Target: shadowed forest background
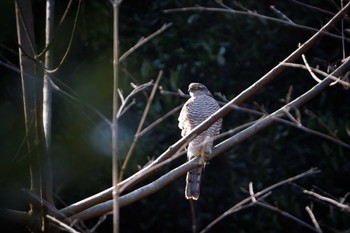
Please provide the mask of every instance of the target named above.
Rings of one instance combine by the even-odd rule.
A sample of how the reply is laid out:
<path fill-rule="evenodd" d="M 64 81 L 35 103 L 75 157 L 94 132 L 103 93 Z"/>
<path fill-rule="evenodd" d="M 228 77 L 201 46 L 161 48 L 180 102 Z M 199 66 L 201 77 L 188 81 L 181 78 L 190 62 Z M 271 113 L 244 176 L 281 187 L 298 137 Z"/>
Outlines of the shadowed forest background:
<path fill-rule="evenodd" d="M 173 23 L 170 27 L 137 49 L 119 64 L 119 87 L 125 97 L 133 88 L 131 84 L 140 85 L 156 79 L 160 69 L 164 73 L 144 124 L 144 128 L 187 100 L 177 90 L 187 93 L 188 83 L 197 82 L 205 84 L 218 101 L 231 100 L 270 70 L 316 32 L 256 17 L 215 12 L 203 12 L 197 11 L 164 13 L 168 9 L 194 6 L 223 7 L 216 1 L 146 1 L 126 0 L 121 3 L 119 21 L 120 51 L 121 55 L 143 38 L 156 31 L 166 23 Z M 317 166 L 321 172 L 273 190 L 265 201 L 313 225 L 304 206 L 310 206 L 323 232 L 350 232 L 350 213 L 303 193 L 303 189 L 312 190 L 345 204 L 349 203 L 350 151 L 347 147 L 284 124 L 277 123 L 211 160 L 206 166 L 201 183 L 201 197 L 194 204 L 197 231 L 202 229 L 232 206 L 249 195 L 248 183 L 252 181 L 256 191 Z M 113 95 L 113 14 L 110 2 L 83 0 L 81 5 L 75 33 L 68 56 L 52 77 L 57 87 L 52 94 L 52 143 L 50 152 L 55 206 L 60 209 L 112 186 L 111 133 L 108 124 L 96 112 L 111 120 Z M 15 1 L 2 1 L 0 9 L 0 93 L 0 207 L 28 211 L 28 200 L 22 189 L 29 189 L 29 166 L 24 119 L 20 73 L 4 65 L 19 69 L 15 8 Z M 185 177 L 183 176 L 154 194 L 120 209 L 120 232 L 192 232 L 191 206 L 184 196 Z M 299 115 L 302 125 L 350 144 L 350 115 L 349 90 L 341 85 L 334 85 L 292 113 Z M 266 113 L 271 113 L 309 89 L 316 83 L 305 69 L 289 68 L 251 98 L 239 106 Z M 276 212 L 256 205 L 224 218 L 208 232 L 311 232 L 313 231 Z M 124 177 L 130 176 L 181 138 L 177 111 L 139 138 L 134 151 L 126 168 Z M 238 3 L 230 0 L 224 3 L 235 9 L 255 11 L 276 18 L 280 17 L 270 6 L 272 5 L 295 23 L 320 29 L 333 15 L 302 6 L 295 1 L 249 0 Z M 136 100 L 119 119 L 119 160 L 122 165 L 153 87 L 149 87 L 132 97 Z M 310 65 L 325 71 L 349 53 L 349 41 L 345 40 L 345 49 L 341 39 L 326 35 L 305 54 Z M 65 21 L 57 27 L 68 1 L 55 1 L 55 32 L 52 44 L 53 64 L 59 63 L 68 46 L 78 2 L 74 1 Z M 45 48 L 45 1 L 33 1 L 35 35 L 38 52 Z M 234 110 L 224 117 L 222 133 L 240 126 L 261 117 L 247 112 Z M 340 0 L 309 0 L 301 2 L 335 13 L 340 9 Z M 185 162 L 187 157 L 183 156 L 168 164 L 136 186 L 140 187 Z M 27 232 L 26 227 L 0 219 L 0 231 Z M 331 32 L 349 38 L 349 16 L 344 19 L 344 31 L 339 22 Z M 109 215 L 94 232 L 112 232 L 112 219 Z M 99 219 L 95 218 L 84 222 L 87 229 L 92 229 Z M 40 78 L 33 78 L 33 82 L 41 82 Z M 218 142 L 229 136 L 223 136 Z M 301 58 L 297 62 L 303 64 Z"/>

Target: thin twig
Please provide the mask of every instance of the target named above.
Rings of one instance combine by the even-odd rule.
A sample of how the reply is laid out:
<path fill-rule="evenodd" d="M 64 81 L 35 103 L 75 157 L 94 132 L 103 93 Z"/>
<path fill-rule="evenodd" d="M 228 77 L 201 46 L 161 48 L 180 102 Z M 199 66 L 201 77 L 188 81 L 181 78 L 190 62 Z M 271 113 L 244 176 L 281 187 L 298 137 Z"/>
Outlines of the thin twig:
<path fill-rule="evenodd" d="M 341 28 L 342 44 L 342 59 L 345 59 L 346 55 L 345 48 L 345 42 L 344 27 L 344 18 L 341 22 Z M 345 7 L 344 6 L 344 4 L 343 0 L 341 0 L 341 8 Z"/>
<path fill-rule="evenodd" d="M 317 170 L 319 169 L 313 168 L 312 169 L 289 178 L 278 182 L 252 195 L 244 199 L 233 206 L 218 217 L 205 227 L 206 228 L 201 231 L 201 233 L 205 233 L 206 232 L 224 218 L 243 209 L 251 206 L 257 204 L 255 203 L 260 203 L 260 198 L 265 197 L 273 190 L 281 186 L 294 181 L 302 178 L 306 176 L 312 175 L 317 173 L 321 171 Z M 253 198 L 257 199 L 255 200 L 257 201 L 253 202 Z"/>
<path fill-rule="evenodd" d="M 99 226 L 108 218 L 106 217 L 112 213 L 110 212 L 108 213 L 107 213 L 101 216 L 98 221 L 93 227 L 94 228 L 91 228 L 90 232 L 98 232 L 96 231 Z"/>
<path fill-rule="evenodd" d="M 254 195 L 253 184 L 253 182 L 249 182 L 249 193 L 251 197 L 252 202 L 256 202 L 257 201 Z"/>
<path fill-rule="evenodd" d="M 318 82 L 318 83 L 322 81 L 314 74 L 314 73 L 308 63 L 304 54 L 302 54 L 302 58 L 304 63 L 312 78 Z"/>
<path fill-rule="evenodd" d="M 150 35 L 144 38 L 142 38 L 132 47 L 127 51 L 119 58 L 119 62 L 122 62 L 125 58 L 131 54 L 137 49 L 139 48 L 146 43 L 152 39 L 160 34 L 171 26 L 172 26 L 172 23 L 166 23 L 159 29 Z"/>
<path fill-rule="evenodd" d="M 330 75 L 327 73 L 321 70 L 315 68 L 309 67 L 314 73 L 317 73 L 325 77 L 327 77 L 327 76 L 332 79 L 336 82 L 344 86 L 345 87 L 350 87 L 350 83 L 346 81 L 340 79 L 340 77 L 337 77 Z M 284 63 L 283 65 L 290 67 L 299 68 L 303 69 L 308 70 L 308 67 L 304 65 L 300 64 L 290 63 Z"/>
<path fill-rule="evenodd" d="M 279 16 L 284 20 L 289 22 L 294 25 L 295 25 L 295 23 L 279 10 L 275 7 L 276 6 L 271 5 L 270 8 L 271 9 Z"/>
<path fill-rule="evenodd" d="M 322 230 L 319 225 L 310 207 L 308 206 L 305 207 L 305 208 L 309 215 L 318 233 L 322 233 Z"/>
<path fill-rule="evenodd" d="M 78 6 L 74 21 L 72 31 L 70 35 L 70 36 L 67 48 L 66 48 L 65 52 L 60 61 L 56 67 L 56 68 L 51 69 L 48 67 L 44 66 L 45 70 L 45 72 L 49 73 L 53 73 L 59 70 L 62 65 L 66 59 L 70 51 L 72 43 L 73 43 L 73 39 L 76 31 L 76 28 L 80 11 L 81 5 L 81 0 L 78 1 Z M 48 48 L 50 45 L 47 46 L 47 47 Z"/>
<path fill-rule="evenodd" d="M 151 106 L 155 93 L 158 88 L 159 83 L 163 73 L 163 71 L 160 71 L 155 82 L 151 92 L 150 97 L 149 97 L 145 108 L 141 118 L 137 129 L 135 134 L 131 145 L 130 146 L 122 166 L 120 171 L 119 178 L 120 182 L 123 178 L 123 177 L 126 167 L 134 149 L 139 138 L 139 134 L 142 128 L 147 115 Z"/>
<path fill-rule="evenodd" d="M 182 108 L 183 104 L 182 104 L 178 106 L 173 109 L 153 122 L 148 126 L 141 131 L 138 135 L 138 137 L 140 137 L 142 136 L 153 128 L 157 125 L 159 124 L 166 119 L 178 111 Z"/>
<path fill-rule="evenodd" d="M 298 24 L 295 24 L 288 21 L 268 16 L 260 14 L 256 12 L 248 11 L 242 11 L 224 8 L 217 8 L 207 7 L 198 6 L 194 7 L 187 7 L 170 9 L 164 10 L 164 13 L 188 12 L 193 12 L 191 11 L 200 12 L 211 12 L 226 13 L 239 15 L 259 18 L 273 22 L 280 23 L 285 25 L 294 27 L 313 32 L 317 32 L 320 30 L 315 28 Z M 343 39 L 342 36 L 334 34 L 327 32 L 322 32 L 322 34 L 335 38 L 339 39 Z M 350 42 L 350 39 L 344 39 L 348 42 Z"/>
<path fill-rule="evenodd" d="M 304 3 L 296 0 L 290 0 L 288 1 L 294 2 L 294 3 L 310 9 L 326 14 L 333 17 L 335 14 L 335 13 L 325 10 L 321 8 L 317 7 L 307 4 Z"/>
<path fill-rule="evenodd" d="M 120 107 L 119 108 L 117 113 L 115 117 L 118 118 L 120 118 L 123 114 L 124 113 L 126 108 L 128 108 L 129 105 L 128 104 L 133 97 L 140 92 L 152 85 L 152 81 L 149 81 L 149 82 L 142 84 L 138 86 L 134 86 L 133 90 L 129 93 L 127 97 L 124 100 L 124 97 L 120 98 L 123 100 Z M 121 93 L 119 89 L 118 90 L 118 95 L 122 95 L 119 93 Z"/>
<path fill-rule="evenodd" d="M 61 221 L 49 215 L 46 215 L 46 217 L 52 221 L 65 230 L 71 233 L 80 233 L 68 225 Z"/>
<path fill-rule="evenodd" d="M 55 31 L 52 41 L 51 39 L 48 44 L 46 44 L 44 49 L 33 58 L 38 59 L 45 54 L 48 49 L 49 51 L 49 49 L 53 43 L 55 39 L 57 34 L 58 34 L 59 30 L 61 27 L 66 18 L 67 15 L 70 10 L 71 6 L 73 1 L 71 0 L 69 0 L 69 1 L 66 8 L 65 7 L 65 11 L 61 17 L 61 18 L 57 27 L 56 33 Z"/>
<path fill-rule="evenodd" d="M 182 138 L 171 146 L 148 166 L 144 167 L 142 172 L 163 161 L 175 154 L 179 149 L 184 147 L 188 143 L 188 139 L 196 136 L 211 126 L 212 124 L 232 110 L 232 105 L 238 105 L 253 95 L 265 85 L 277 77 L 280 73 L 286 69 L 283 63 L 289 63 L 293 62 L 297 59 L 315 44 L 324 34 L 324 32 L 329 31 L 348 11 L 350 7 L 350 3 L 349 3 L 340 11 L 314 35 L 279 64 L 269 72 L 229 102 L 219 110 L 191 131 L 187 136 Z M 61 210 L 64 214 L 71 215 L 97 204 L 110 199 L 112 189 L 110 188 L 103 191 L 69 206 Z M 264 123 L 254 124 L 250 130 L 246 130 L 221 143 L 213 151 L 212 157 L 216 156 L 222 152 L 235 145 L 257 132 L 257 129 L 261 129 L 273 123 L 269 122 L 269 118 L 266 118 Z M 318 86 L 311 90 L 310 91 L 314 94 L 299 98 L 296 104 L 299 105 L 311 98 L 325 88 L 324 86 Z M 182 168 L 173 173 L 176 173 L 178 177 L 197 165 L 186 165 L 187 163 Z M 126 183 L 131 181 L 136 182 L 140 171 L 123 181 Z M 344 71 L 344 67 L 347 67 L 348 63 L 345 63 L 336 69 L 337 73 L 332 73 L 333 76 L 339 74 Z M 142 196 L 147 195 L 142 192 Z"/>
<path fill-rule="evenodd" d="M 233 214 L 256 205 L 257 202 L 247 202 L 249 203 L 239 206 L 233 210 L 229 210 L 225 212 L 207 225 L 200 233 L 204 233 L 211 229 L 214 226 L 223 219 L 229 215 Z M 269 192 L 265 194 L 258 198 L 257 197 L 257 201 L 263 200 L 264 199 L 269 196 L 272 192 Z"/>
<path fill-rule="evenodd" d="M 263 202 L 257 202 L 257 206 L 258 205 L 265 208 L 273 211 L 296 222 L 301 225 L 315 232 L 319 233 L 318 229 L 314 228 L 314 227 L 302 220 L 289 213 L 271 205 Z"/>
<path fill-rule="evenodd" d="M 321 195 L 312 191 L 306 190 L 303 191 L 303 192 L 320 200 L 331 204 L 339 208 L 344 211 L 350 212 L 350 206 L 339 202 L 335 200 Z"/>

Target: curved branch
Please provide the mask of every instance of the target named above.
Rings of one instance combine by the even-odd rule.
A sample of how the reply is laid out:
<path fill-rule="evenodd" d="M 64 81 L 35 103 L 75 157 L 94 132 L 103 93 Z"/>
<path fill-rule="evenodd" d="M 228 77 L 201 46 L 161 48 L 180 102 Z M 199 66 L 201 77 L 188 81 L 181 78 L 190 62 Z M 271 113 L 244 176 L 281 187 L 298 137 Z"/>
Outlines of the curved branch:
<path fill-rule="evenodd" d="M 187 7 L 179 8 L 164 10 L 164 13 L 188 12 L 213 12 L 226 13 L 251 17 L 257 17 L 261 19 L 267 20 L 278 23 L 297 28 L 313 32 L 318 32 L 319 30 L 315 28 L 298 24 L 296 24 L 293 22 L 287 20 L 281 19 L 276 18 L 260 14 L 256 12 L 250 11 L 244 11 L 236 10 L 229 8 L 219 8 L 207 7 L 198 6 L 194 7 Z M 325 31 L 321 33 L 331 37 L 339 39 L 343 39 L 342 35 L 338 35 L 327 32 L 325 32 Z M 350 39 L 346 39 L 346 41 L 350 42 Z"/>

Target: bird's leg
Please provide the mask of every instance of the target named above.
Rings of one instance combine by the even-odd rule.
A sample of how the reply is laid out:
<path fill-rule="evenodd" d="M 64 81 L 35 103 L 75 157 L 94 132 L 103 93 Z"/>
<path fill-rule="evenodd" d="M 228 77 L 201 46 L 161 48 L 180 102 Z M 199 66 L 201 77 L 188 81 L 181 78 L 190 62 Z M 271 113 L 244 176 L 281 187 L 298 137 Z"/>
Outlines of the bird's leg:
<path fill-rule="evenodd" d="M 201 156 L 204 161 L 205 164 L 209 159 L 209 158 L 212 153 L 212 149 L 213 141 L 211 137 L 210 136 L 206 136 L 204 142 L 203 141 L 204 146 L 202 148 L 201 152 Z"/>

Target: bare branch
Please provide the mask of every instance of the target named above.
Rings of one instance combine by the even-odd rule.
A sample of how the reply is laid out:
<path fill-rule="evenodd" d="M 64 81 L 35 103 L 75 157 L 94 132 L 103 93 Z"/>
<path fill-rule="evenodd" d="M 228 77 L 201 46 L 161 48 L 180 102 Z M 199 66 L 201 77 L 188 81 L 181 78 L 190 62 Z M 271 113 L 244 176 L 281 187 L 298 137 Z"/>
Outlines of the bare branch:
<path fill-rule="evenodd" d="M 172 26 L 172 23 L 169 23 L 165 24 L 159 29 L 150 35 L 145 38 L 141 38 L 136 44 L 127 51 L 119 58 L 119 62 L 122 62 L 125 58 L 131 54 L 137 49 L 148 42 L 149 41 L 160 34 L 171 26 Z"/>
<path fill-rule="evenodd" d="M 289 22 L 294 25 L 296 24 L 284 14 L 274 6 L 272 5 L 271 4 L 270 9 L 271 9 L 279 16 L 284 20 Z"/>
<path fill-rule="evenodd" d="M 284 110 L 284 114 L 292 120 L 290 121 L 286 120 L 280 117 L 274 117 L 275 121 L 286 125 L 292 127 L 296 128 L 310 134 L 320 137 L 329 141 L 335 143 L 348 149 L 350 149 L 350 144 L 344 142 L 334 136 L 328 135 L 312 129 L 303 126 L 300 120 L 300 115 L 296 120 L 285 108 Z M 218 135 L 217 138 L 220 138 L 229 135 L 231 135 L 256 123 L 259 119 L 253 121 L 251 121 L 236 127 Z M 246 112 L 251 114 L 261 116 L 263 117 L 268 115 L 266 113 L 234 105 L 233 108 L 238 111 Z"/>
<path fill-rule="evenodd" d="M 341 81 L 341 77 L 337 77 L 330 75 L 327 73 L 321 70 L 315 68 L 309 67 L 312 71 L 312 72 L 317 73 L 325 77 L 329 77 L 336 82 L 333 83 L 338 83 L 342 85 L 347 88 L 349 88 L 350 87 L 350 83 L 346 81 L 342 80 Z M 304 65 L 300 64 L 290 63 L 284 63 L 283 65 L 290 67 L 300 68 L 303 69 L 308 70 L 308 67 Z"/>
<path fill-rule="evenodd" d="M 323 232 L 320 227 L 312 211 L 309 206 L 306 206 L 305 208 L 309 215 L 318 233 L 322 233 Z"/>
<path fill-rule="evenodd" d="M 311 76 L 315 81 L 316 79 L 316 82 L 321 82 L 321 81 L 313 72 L 306 59 L 305 55 L 303 53 L 302 58 L 303 60 L 305 65 Z"/>
<path fill-rule="evenodd" d="M 140 137 L 142 136 L 153 128 L 157 125 L 159 124 L 166 119 L 178 111 L 182 108 L 183 104 L 182 104 L 178 106 L 173 109 L 161 117 L 156 120 L 148 126 L 141 131 L 138 136 Z"/>
<path fill-rule="evenodd" d="M 61 221 L 49 215 L 46 215 L 46 217 L 63 229 L 71 233 L 80 233 L 77 231 L 73 228 Z"/>
<path fill-rule="evenodd" d="M 331 29 L 346 13 L 350 8 L 350 3 L 349 3 L 340 11 L 321 29 L 306 42 L 297 49 L 281 63 L 276 66 L 269 72 L 224 106 L 214 114 L 191 131 L 187 136 L 182 138 L 174 144 L 154 161 L 144 168 L 119 184 L 121 186 L 123 182 L 127 183 L 132 179 L 135 183 L 140 173 L 165 160 L 173 155 L 188 143 L 188 139 L 198 135 L 219 119 L 221 118 L 233 109 L 231 105 L 236 105 L 241 103 L 253 95 L 265 85 L 271 81 L 284 70 L 287 68 L 282 64 L 286 62 L 290 63 L 294 61 L 307 51 L 317 41 L 322 37 L 323 33 Z M 273 122 L 273 116 L 267 117 L 248 128 L 250 132 L 244 131 L 236 135 L 217 146 L 213 152 L 212 157 L 214 157 L 249 137 L 259 129 L 266 127 Z M 107 189 L 95 195 L 65 208 L 60 211 L 70 216 L 73 213 L 77 213 L 82 210 L 109 199 L 111 196 L 111 189 Z M 329 79 L 327 79 L 326 83 L 320 82 L 318 86 L 313 88 L 310 93 L 306 93 L 306 96 L 299 98 L 294 104 L 296 107 L 311 98 L 329 85 Z M 344 64 L 349 65 L 346 61 L 341 67 L 337 69 L 337 73 L 331 73 L 336 76 L 341 72 L 344 72 Z M 184 168 L 191 169 L 190 165 Z M 279 114 L 283 113 L 281 109 L 278 113 Z M 185 170 L 184 173 L 188 170 Z"/>
<path fill-rule="evenodd" d="M 339 202 L 335 200 L 321 195 L 312 191 L 306 190 L 303 191 L 303 192 L 320 200 L 328 203 L 339 208 L 344 211 L 350 212 L 350 206 Z"/>
<path fill-rule="evenodd" d="M 261 119 L 256 123 L 232 137 L 221 143 L 222 146 L 218 152 L 220 153 L 248 138 L 252 135 L 256 133 L 266 127 L 272 124 L 275 119 L 285 114 L 285 109 L 296 108 L 305 103 L 312 98 L 318 94 L 323 90 L 328 87 L 332 80 L 331 78 L 327 77 L 319 83 L 302 95 L 293 101 L 287 104 L 278 110 L 271 114 Z M 331 75 L 336 76 L 340 75 L 348 70 L 350 66 L 350 59 L 348 58 L 345 63 L 341 65 L 338 69 L 334 71 Z"/>
<path fill-rule="evenodd" d="M 260 14 L 256 12 L 248 11 L 242 11 L 224 8 L 216 8 L 197 6 L 195 7 L 189 7 L 179 8 L 164 10 L 164 13 L 188 12 L 196 11 L 197 12 L 211 12 L 226 13 L 245 16 L 261 18 L 262 19 L 268 20 L 272 22 L 280 23 L 285 25 L 294 27 L 313 32 L 318 32 L 319 30 L 315 28 L 298 24 L 293 23 L 289 21 L 276 18 Z M 321 33 L 331 37 L 339 39 L 343 39 L 342 36 L 330 33 L 323 31 Z M 350 39 L 344 39 L 348 42 L 350 42 Z"/>
<path fill-rule="evenodd" d="M 119 13 L 119 3 L 115 0 L 112 5 L 113 7 L 113 103 L 112 110 L 113 108 L 112 121 L 112 129 L 111 127 L 112 135 L 112 193 L 113 229 L 113 233 L 119 233 L 119 210 L 120 206 L 119 202 L 118 177 L 118 140 L 118 123 L 119 117 L 118 112 L 119 114 L 122 109 L 121 105 L 119 108 L 118 94 L 119 76 Z"/>
<path fill-rule="evenodd" d="M 315 232 L 319 233 L 318 229 L 317 229 L 313 227 L 307 223 L 296 217 L 289 213 L 271 205 L 263 202 L 257 202 L 257 206 L 258 205 L 265 208 L 273 211 L 296 222 L 301 225 Z"/>
<path fill-rule="evenodd" d="M 124 173 L 128 162 L 135 147 L 139 137 L 139 134 L 143 126 L 145 120 L 148 113 L 157 89 L 158 89 L 159 82 L 162 76 L 163 72 L 164 71 L 160 71 L 152 89 L 150 97 L 149 97 L 145 108 L 141 118 L 133 140 L 131 145 L 130 146 L 126 156 L 120 172 L 119 178 L 120 182 L 123 178 Z"/>
<path fill-rule="evenodd" d="M 78 6 L 75 17 L 71 34 L 70 33 L 70 37 L 67 48 L 66 48 L 65 52 L 60 61 L 56 67 L 56 68 L 51 69 L 50 67 L 44 66 L 45 72 L 49 73 L 53 73 L 59 70 L 62 65 L 66 59 L 70 51 L 73 40 L 76 30 L 76 28 L 80 11 L 81 4 L 81 0 L 78 1 Z M 52 42 L 52 40 L 50 40 L 49 43 L 45 49 L 44 50 L 44 51 L 47 50 Z"/>
<path fill-rule="evenodd" d="M 253 184 L 253 182 L 249 182 L 249 193 L 251 197 L 252 202 L 256 202 L 257 201 L 254 195 Z"/>
<path fill-rule="evenodd" d="M 122 97 L 120 98 L 123 100 L 120 107 L 119 107 L 118 111 L 116 115 L 116 118 L 120 118 L 125 111 L 126 108 L 128 108 L 128 105 L 127 105 L 134 96 L 145 89 L 152 85 L 152 81 L 145 83 L 138 86 L 135 86 L 133 90 L 130 92 L 126 98 Z M 122 96 L 120 91 L 118 90 L 119 95 Z"/>
<path fill-rule="evenodd" d="M 262 203 L 259 201 L 266 197 L 266 195 L 269 195 L 272 190 L 276 188 L 286 184 L 302 178 L 306 176 L 312 175 L 318 173 L 319 171 L 318 169 L 312 168 L 312 169 L 289 178 L 281 181 L 270 186 L 254 194 L 251 188 L 252 192 L 249 197 L 246 198 L 236 204 L 214 220 L 209 224 L 200 232 L 202 233 L 206 232 L 211 228 L 217 223 L 221 221 L 224 218 L 243 209 L 247 208 L 258 203 Z M 257 199 L 254 203 L 253 198 Z"/>
<path fill-rule="evenodd" d="M 317 7 L 307 4 L 304 3 L 296 0 L 288 0 L 302 6 L 316 11 L 326 14 L 330 16 L 334 16 L 335 14 L 335 13 L 328 11 L 325 10 L 318 7 Z"/>

